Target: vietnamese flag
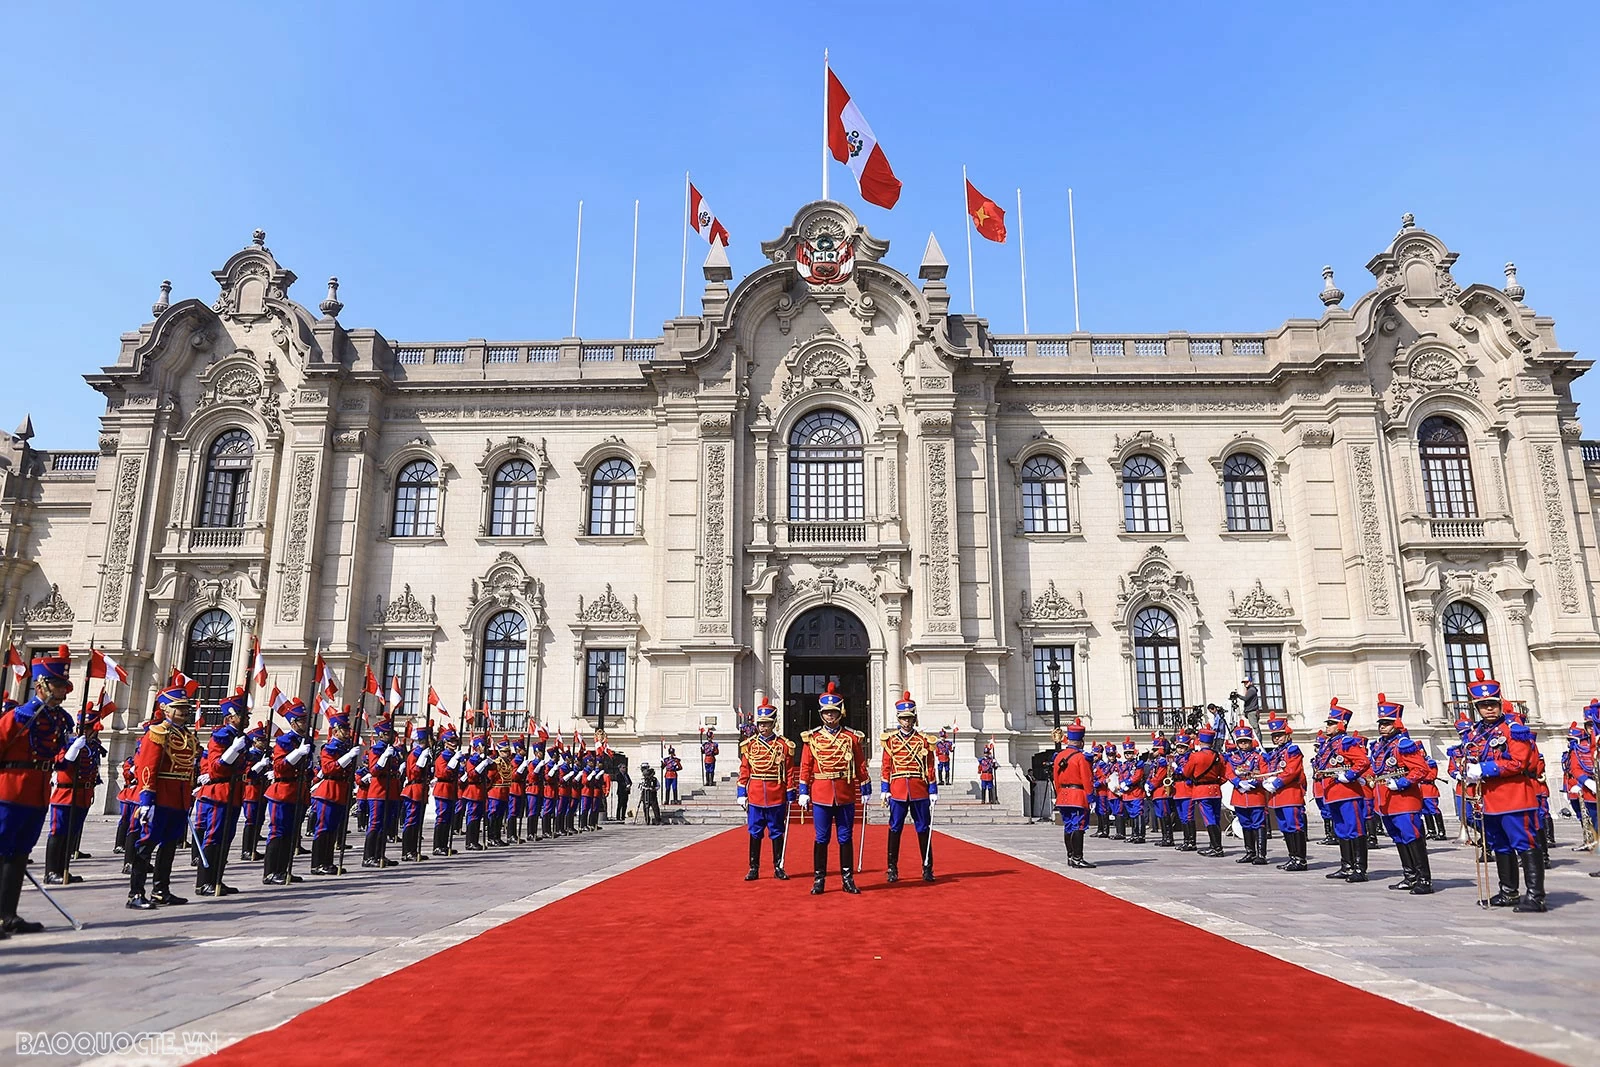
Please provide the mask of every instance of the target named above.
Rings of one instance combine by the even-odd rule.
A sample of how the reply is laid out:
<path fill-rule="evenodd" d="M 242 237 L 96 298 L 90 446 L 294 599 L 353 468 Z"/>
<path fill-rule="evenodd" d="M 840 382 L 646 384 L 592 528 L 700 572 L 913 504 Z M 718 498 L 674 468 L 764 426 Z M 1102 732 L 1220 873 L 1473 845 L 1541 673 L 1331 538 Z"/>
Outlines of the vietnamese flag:
<path fill-rule="evenodd" d="M 893 208 L 900 195 L 902 184 L 896 177 L 874 133 L 844 87 L 829 68 L 827 72 L 827 139 L 829 149 L 835 160 L 846 164 L 857 179 L 861 196 L 868 202 L 887 209 Z"/>
<path fill-rule="evenodd" d="M 968 179 L 966 185 L 967 210 L 979 235 L 993 242 L 1002 243 L 1006 242 L 1005 212 L 994 202 L 980 193 Z"/>

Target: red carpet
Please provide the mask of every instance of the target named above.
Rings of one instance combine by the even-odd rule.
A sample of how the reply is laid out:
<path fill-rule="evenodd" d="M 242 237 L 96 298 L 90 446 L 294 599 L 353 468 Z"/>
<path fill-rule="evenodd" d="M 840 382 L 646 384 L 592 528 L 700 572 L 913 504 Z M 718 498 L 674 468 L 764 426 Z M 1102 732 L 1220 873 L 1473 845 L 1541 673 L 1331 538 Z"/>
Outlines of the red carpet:
<path fill-rule="evenodd" d="M 736 829 L 597 885 L 310 1010 L 276 1030 L 247 1039 L 202 1062 L 215 1065 L 500 1062 L 566 1065 L 781 1063 L 787 1064 L 972 1064 L 1237 1063 L 1308 1064 L 1396 1063 L 1547 1064 L 1546 1060 L 1127 903 L 1002 854 L 941 836 L 937 840 L 938 884 L 884 883 L 881 827 L 875 827 L 859 897 L 840 893 L 835 872 L 823 897 L 809 897 L 810 836 L 794 835 L 791 881 L 774 882 L 764 847 L 762 880 L 745 884 L 746 833 Z M 916 872 L 915 839 L 908 833 L 902 870 Z M 1297 1024 L 1271 1025 L 1269 1013 L 1286 1009 Z"/>

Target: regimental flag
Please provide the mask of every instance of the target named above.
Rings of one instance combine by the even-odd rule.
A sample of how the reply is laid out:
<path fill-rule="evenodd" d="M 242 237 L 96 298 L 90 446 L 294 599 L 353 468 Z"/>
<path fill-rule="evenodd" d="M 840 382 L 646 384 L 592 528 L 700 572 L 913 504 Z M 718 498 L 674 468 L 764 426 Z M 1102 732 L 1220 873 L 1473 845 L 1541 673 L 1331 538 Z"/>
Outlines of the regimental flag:
<path fill-rule="evenodd" d="M 5 666 L 10 668 L 16 677 L 21 678 L 27 673 L 28 666 L 24 658 L 16 646 L 13 644 L 8 646 L 5 658 Z"/>
<path fill-rule="evenodd" d="M 391 679 L 388 701 L 388 705 L 391 715 L 398 715 L 402 707 L 403 697 L 401 679 L 400 675 L 396 674 Z"/>
<path fill-rule="evenodd" d="M 265 685 L 268 679 L 267 669 L 260 649 L 259 636 L 253 639 L 253 652 L 252 675 L 255 685 L 259 687 Z"/>
<path fill-rule="evenodd" d="M 379 681 L 369 665 L 365 669 L 365 678 L 363 688 L 364 693 L 375 695 L 381 703 L 386 703 Z"/>
<path fill-rule="evenodd" d="M 88 678 L 115 679 L 118 683 L 126 685 L 129 681 L 129 674 L 109 656 L 98 650 L 91 650 Z"/>
<path fill-rule="evenodd" d="M 707 243 L 713 245 L 719 242 L 725 247 L 729 244 L 729 232 L 715 215 L 705 198 L 691 182 L 689 186 L 689 224 Z"/>
<path fill-rule="evenodd" d="M 863 199 L 886 209 L 892 208 L 900 196 L 902 185 L 895 175 L 875 135 L 862 114 L 830 68 L 827 73 L 828 147 L 836 160 L 847 165 L 855 176 Z"/>
<path fill-rule="evenodd" d="M 288 703 L 290 698 L 282 692 L 279 688 L 275 686 L 269 699 L 272 712 L 275 714 L 281 710 L 284 704 Z"/>
<path fill-rule="evenodd" d="M 441 700 L 432 686 L 430 686 L 428 692 L 427 703 L 430 709 L 437 709 L 437 713 L 443 716 L 447 719 L 451 714 L 443 704 Z M 434 712 L 430 711 L 430 718 Z"/>
<path fill-rule="evenodd" d="M 189 677 L 176 667 L 172 667 L 168 688 L 177 687 L 181 686 L 187 690 L 191 684 L 198 686 L 198 683 L 194 683 Z"/>
<path fill-rule="evenodd" d="M 1002 243 L 1006 242 L 1005 212 L 994 202 L 980 193 L 969 179 L 966 183 L 967 210 L 979 235 L 993 242 Z"/>

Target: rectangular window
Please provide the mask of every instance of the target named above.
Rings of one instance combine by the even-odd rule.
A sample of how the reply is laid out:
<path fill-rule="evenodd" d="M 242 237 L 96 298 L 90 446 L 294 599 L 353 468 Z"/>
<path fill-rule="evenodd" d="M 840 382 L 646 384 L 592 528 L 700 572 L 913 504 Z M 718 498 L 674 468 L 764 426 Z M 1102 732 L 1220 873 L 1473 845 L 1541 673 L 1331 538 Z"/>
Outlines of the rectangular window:
<path fill-rule="evenodd" d="M 618 719 L 623 715 L 626 704 L 626 655 L 624 649 L 588 649 L 586 659 L 586 679 L 585 716 L 593 718 L 598 716 L 600 706 L 599 683 L 599 667 L 602 662 L 606 663 L 608 670 L 606 681 L 605 707 L 608 720 Z"/>
<path fill-rule="evenodd" d="M 1024 530 L 1028 533 L 1056 533 L 1069 531 L 1067 500 L 1067 483 L 1062 480 L 1028 480 L 1023 482 Z"/>
<path fill-rule="evenodd" d="M 1251 679 L 1259 693 L 1262 711 L 1286 715 L 1287 709 L 1283 675 L 1282 646 L 1278 644 L 1253 644 L 1244 646 L 1245 675 Z"/>
<path fill-rule="evenodd" d="M 1033 658 L 1036 712 L 1043 718 L 1053 719 L 1058 712 L 1063 717 L 1076 715 L 1073 645 L 1059 646 L 1035 646 Z"/>
<path fill-rule="evenodd" d="M 420 649 L 385 649 L 383 676 L 382 682 L 385 700 L 389 695 L 393 681 L 397 676 L 400 680 L 402 702 L 400 708 L 390 708 L 390 713 L 396 716 L 424 717 L 424 709 L 422 705 L 422 654 Z"/>

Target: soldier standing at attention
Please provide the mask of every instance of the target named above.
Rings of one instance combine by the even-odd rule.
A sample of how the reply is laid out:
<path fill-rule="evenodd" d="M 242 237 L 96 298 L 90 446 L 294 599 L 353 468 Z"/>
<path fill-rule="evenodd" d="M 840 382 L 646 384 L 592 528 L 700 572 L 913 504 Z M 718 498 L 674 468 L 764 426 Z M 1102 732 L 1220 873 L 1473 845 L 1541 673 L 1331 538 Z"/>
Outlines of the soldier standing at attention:
<path fill-rule="evenodd" d="M 1292 872 L 1306 871 L 1308 836 L 1305 809 L 1305 779 L 1303 754 L 1297 745 L 1292 743 L 1289 725 L 1286 719 L 1272 717 L 1268 724 L 1274 747 L 1266 765 L 1267 775 L 1262 781 L 1262 789 L 1266 795 L 1278 828 L 1283 834 L 1289 858 L 1279 869 Z"/>
<path fill-rule="evenodd" d="M 770 839 L 775 879 L 787 880 L 784 864 L 786 818 L 790 805 L 797 798 L 793 743 L 786 738 L 775 735 L 776 708 L 764 697 L 754 712 L 756 734 L 740 743 L 740 766 L 737 788 L 737 804 L 746 810 L 749 835 L 749 865 L 745 881 L 756 880 L 759 876 L 760 845 L 764 834 Z"/>
<path fill-rule="evenodd" d="M 916 705 L 907 690 L 896 706 L 899 729 L 882 734 L 881 795 L 889 810 L 887 881 L 898 881 L 898 861 L 904 822 L 908 812 L 912 818 L 922 857 L 922 879 L 929 884 L 934 881 L 931 845 L 931 810 L 937 800 L 938 784 L 933 769 L 936 742 L 916 729 Z"/>
<path fill-rule="evenodd" d="M 307 762 L 312 752 L 312 740 L 306 736 L 307 712 L 299 698 L 293 698 L 283 707 L 287 730 L 271 742 L 271 782 L 267 790 L 267 836 L 262 883 L 279 885 L 301 881 L 300 876 L 290 874 L 290 865 L 298 843 L 298 822 L 301 816 L 302 782 L 310 777 L 310 766 Z"/>
<path fill-rule="evenodd" d="M 662 775 L 664 791 L 663 803 L 682 804 L 679 798 L 678 777 L 683 765 L 682 760 L 675 755 L 675 748 L 669 745 L 666 756 L 662 762 Z"/>
<path fill-rule="evenodd" d="M 1536 793 L 1531 775 L 1538 762 L 1531 731 L 1524 725 L 1510 721 L 1505 714 L 1499 683 L 1485 677 L 1480 668 L 1469 688 L 1480 722 L 1465 743 L 1465 781 L 1481 798 L 1482 826 L 1489 850 L 1495 854 L 1500 890 L 1490 901 L 1492 907 L 1510 907 L 1519 912 L 1545 912 L 1544 873 L 1537 854 L 1539 826 Z M 1529 889 L 1526 900 L 1519 895 L 1518 874 L 1519 863 Z"/>
<path fill-rule="evenodd" d="M 1084 859 L 1083 849 L 1088 817 L 1089 798 L 1095 787 L 1094 769 L 1082 749 L 1086 727 L 1076 718 L 1056 740 L 1064 745 L 1052 761 L 1052 773 L 1057 809 L 1061 816 L 1069 867 L 1077 869 L 1094 869 L 1097 865 Z"/>
<path fill-rule="evenodd" d="M 938 784 L 951 784 L 952 780 L 951 764 L 954 746 L 948 736 L 947 728 L 940 728 L 936 749 L 938 768 Z"/>
<path fill-rule="evenodd" d="M 1267 800 L 1261 781 L 1267 772 L 1267 765 L 1255 744 L 1255 738 L 1249 726 L 1241 725 L 1234 731 L 1235 750 L 1226 757 L 1228 776 L 1234 787 L 1232 806 L 1245 841 L 1245 855 L 1235 862 L 1266 866 L 1266 812 Z"/>
<path fill-rule="evenodd" d="M 319 875 L 333 875 L 343 873 L 335 857 L 336 846 L 347 831 L 349 809 L 355 792 L 355 765 L 361 755 L 361 747 L 352 742 L 348 706 L 342 714 L 329 714 L 327 719 L 330 735 L 318 754 L 319 779 L 314 786 L 312 805 L 314 820 L 310 872 Z M 381 825 L 368 818 L 368 837 L 376 826 L 381 836 Z"/>
<path fill-rule="evenodd" d="M 1347 732 L 1353 714 L 1340 706 L 1334 697 L 1324 726 L 1324 737 L 1314 764 L 1314 776 L 1325 782 L 1324 797 L 1341 854 L 1341 866 L 1324 877 L 1355 883 L 1367 881 L 1368 843 L 1363 816 L 1364 790 L 1362 783 L 1369 773 L 1370 765 L 1364 740 Z"/>
<path fill-rule="evenodd" d="M 1432 893 L 1431 872 L 1423 823 L 1423 798 L 1420 785 L 1432 777 L 1425 751 L 1407 732 L 1403 722 L 1403 705 L 1389 701 L 1379 693 L 1377 721 L 1380 737 L 1372 770 L 1376 777 L 1375 802 L 1388 834 L 1398 850 L 1403 872 L 1402 880 L 1388 888 L 1423 895 Z"/>
<path fill-rule="evenodd" d="M 136 821 L 138 830 L 132 851 L 132 869 L 127 908 L 146 911 L 159 905 L 183 905 L 188 900 L 170 893 L 171 868 L 178 844 L 186 838 L 198 753 L 198 742 L 191 725 L 198 683 L 192 681 L 186 686 L 173 686 L 156 695 L 156 713 L 165 717 L 153 723 L 140 743 L 135 766 L 140 792 Z M 153 892 L 146 898 L 145 883 L 153 868 Z"/>
<path fill-rule="evenodd" d="M 992 742 L 985 745 L 984 753 L 978 762 L 980 793 L 980 798 L 983 803 L 998 804 L 995 778 L 998 762 L 995 757 Z"/>
<path fill-rule="evenodd" d="M 73 729 L 70 715 L 59 706 L 73 687 L 69 679 L 71 661 L 69 649 L 63 644 L 56 655 L 35 658 L 31 665 L 32 698 L 0 714 L 0 940 L 15 934 L 42 932 L 43 924 L 22 920 L 17 913 L 26 867 L 46 819 L 49 795 L 49 778 L 55 756 Z"/>
<path fill-rule="evenodd" d="M 252 742 L 242 730 L 247 719 L 246 695 L 241 687 L 218 704 L 224 723 L 213 731 L 200 761 L 199 796 L 195 819 L 195 829 L 206 861 L 196 865 L 196 895 L 220 897 L 238 892 L 221 880 L 243 805 L 244 778 L 248 771 L 247 750 Z"/>
<path fill-rule="evenodd" d="M 449 856 L 457 851 L 450 845 L 459 797 L 459 767 L 461 756 L 457 749 L 459 737 L 454 726 L 446 722 L 441 726 L 439 737 L 441 751 L 433 758 L 433 792 L 436 818 L 433 841 L 432 854 L 436 856 Z"/>
<path fill-rule="evenodd" d="M 705 779 L 704 784 L 709 787 L 715 785 L 715 767 L 720 748 L 714 738 L 714 730 L 707 727 L 700 748 Z"/>
<path fill-rule="evenodd" d="M 397 744 L 392 717 L 385 715 L 376 721 L 374 731 L 375 737 L 366 757 L 366 767 L 369 777 L 367 790 L 368 820 L 363 852 L 363 867 L 383 868 L 396 865 L 387 856 L 387 830 L 400 798 L 406 762 L 406 757 Z"/>
<path fill-rule="evenodd" d="M 870 791 L 863 734 L 842 726 L 844 704 L 832 682 L 818 700 L 823 726 L 801 734 L 802 752 L 798 800 L 802 808 L 815 803 L 814 877 L 811 894 L 823 893 L 827 869 L 827 847 L 831 836 L 837 837 L 841 868 L 841 886 L 849 894 L 860 893 L 853 880 L 852 832 L 857 799 L 865 800 Z"/>

